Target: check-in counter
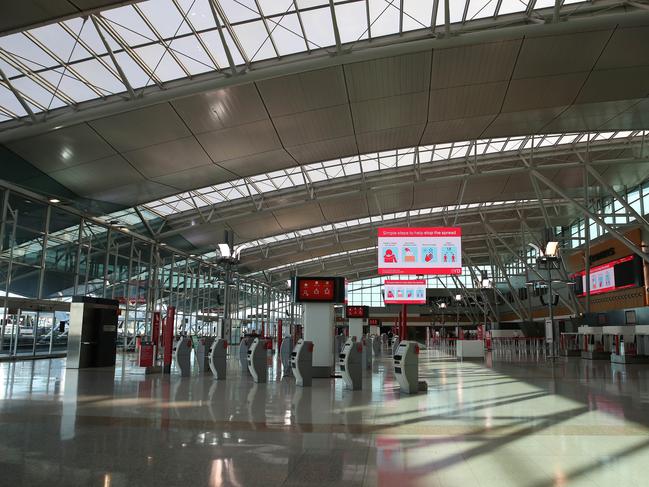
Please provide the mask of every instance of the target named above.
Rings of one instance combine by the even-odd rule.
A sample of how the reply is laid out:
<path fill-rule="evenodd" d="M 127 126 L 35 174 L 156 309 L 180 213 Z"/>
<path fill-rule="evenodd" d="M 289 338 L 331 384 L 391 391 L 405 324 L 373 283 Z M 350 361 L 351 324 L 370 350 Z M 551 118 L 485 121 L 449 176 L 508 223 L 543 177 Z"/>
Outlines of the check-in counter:
<path fill-rule="evenodd" d="M 610 360 L 610 342 L 607 346 L 603 329 L 605 327 L 599 326 L 579 326 L 578 331 L 582 345 L 581 358 L 589 360 Z"/>
<path fill-rule="evenodd" d="M 457 340 L 456 347 L 456 354 L 457 358 L 463 359 L 467 359 L 484 358 L 484 340 Z"/>

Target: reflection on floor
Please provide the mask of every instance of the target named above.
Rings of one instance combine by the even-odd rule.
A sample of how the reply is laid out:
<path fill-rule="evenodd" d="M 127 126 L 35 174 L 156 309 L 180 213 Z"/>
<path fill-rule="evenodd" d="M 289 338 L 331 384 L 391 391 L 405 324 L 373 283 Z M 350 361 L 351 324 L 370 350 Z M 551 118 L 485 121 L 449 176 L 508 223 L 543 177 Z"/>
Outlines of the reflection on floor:
<path fill-rule="evenodd" d="M 258 385 L 240 371 L 237 359 L 229 362 L 228 381 L 216 382 L 209 376 L 145 376 L 138 373 L 127 356 L 114 371 L 66 371 L 64 359 L 0 364 L 0 486 L 228 486 L 325 485 L 550 487 L 555 486 L 649 486 L 649 366 L 612 366 L 608 363 L 563 359 L 554 365 L 541 359 L 462 362 L 430 350 L 421 356 L 420 373 L 430 386 L 427 395 L 400 396 L 389 359 L 376 360 L 372 373 L 367 372 L 363 391 L 345 391 L 340 380 L 315 379 L 313 388 L 296 388 L 291 378 L 280 378 L 275 358 L 269 358 L 270 382 Z"/>

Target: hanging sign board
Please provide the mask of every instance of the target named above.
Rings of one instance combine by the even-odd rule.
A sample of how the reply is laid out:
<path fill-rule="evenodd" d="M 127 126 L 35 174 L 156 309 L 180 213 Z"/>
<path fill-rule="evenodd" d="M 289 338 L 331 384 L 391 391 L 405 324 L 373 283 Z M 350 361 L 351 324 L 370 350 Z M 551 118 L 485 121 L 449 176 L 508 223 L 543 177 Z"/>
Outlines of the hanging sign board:
<path fill-rule="evenodd" d="M 378 228 L 378 271 L 380 275 L 399 274 L 421 274 L 426 275 L 443 274 L 458 275 L 462 273 L 461 250 L 461 227 L 425 227 L 418 228 L 410 227 Z"/>

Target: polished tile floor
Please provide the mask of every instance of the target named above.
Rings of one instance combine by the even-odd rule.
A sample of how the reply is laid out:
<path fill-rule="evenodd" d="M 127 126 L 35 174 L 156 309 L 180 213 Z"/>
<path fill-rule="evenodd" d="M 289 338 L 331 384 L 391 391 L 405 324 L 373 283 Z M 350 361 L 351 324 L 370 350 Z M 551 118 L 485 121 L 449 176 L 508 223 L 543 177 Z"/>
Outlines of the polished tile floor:
<path fill-rule="evenodd" d="M 489 356 L 486 362 L 460 362 L 440 352 L 428 351 L 421 354 L 420 373 L 429 386 L 428 394 L 400 396 L 389 359 L 377 360 L 365 377 L 363 391 L 345 391 L 341 380 L 316 379 L 312 388 L 298 388 L 290 378 L 279 378 L 275 359 L 269 359 L 270 382 L 256 385 L 240 371 L 237 360 L 230 361 L 227 381 L 215 382 L 208 376 L 145 376 L 137 372 L 129 357 L 121 357 L 115 371 L 66 371 L 64 359 L 0 364 L 0 486 L 192 486 L 323 486 L 332 485 L 530 487 L 571 486 L 618 487 L 649 486 L 649 366 L 612 366 L 608 363 L 561 359 L 554 365 L 541 357 Z"/>

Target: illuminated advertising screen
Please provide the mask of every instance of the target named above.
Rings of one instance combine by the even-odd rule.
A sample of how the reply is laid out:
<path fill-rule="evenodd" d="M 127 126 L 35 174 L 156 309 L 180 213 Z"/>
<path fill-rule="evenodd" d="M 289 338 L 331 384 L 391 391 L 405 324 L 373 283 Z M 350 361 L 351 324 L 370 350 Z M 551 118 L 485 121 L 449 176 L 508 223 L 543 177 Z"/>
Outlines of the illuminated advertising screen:
<path fill-rule="evenodd" d="M 295 302 L 319 302 L 342 303 L 344 299 L 345 286 L 343 278 L 331 277 L 297 277 L 292 280 L 292 287 L 293 297 Z"/>
<path fill-rule="evenodd" d="M 601 265 L 590 268 L 590 295 L 598 294 L 642 285 L 642 273 L 641 260 L 635 256 L 627 256 Z M 586 279 L 585 270 L 572 275 L 576 282 L 576 294 L 581 295 L 585 295 L 586 291 Z"/>
<path fill-rule="evenodd" d="M 434 227 L 420 228 L 410 227 L 398 228 L 378 228 L 378 271 L 380 275 L 401 274 L 454 274 L 458 275 L 462 273 L 461 245 L 461 227 Z"/>
<path fill-rule="evenodd" d="M 368 318 L 369 314 L 369 306 L 349 306 L 349 304 L 346 308 L 346 318 Z"/>
<path fill-rule="evenodd" d="M 415 280 L 386 280 L 384 283 L 384 289 L 383 291 L 385 304 L 426 304 L 426 280 L 420 279 Z"/>

